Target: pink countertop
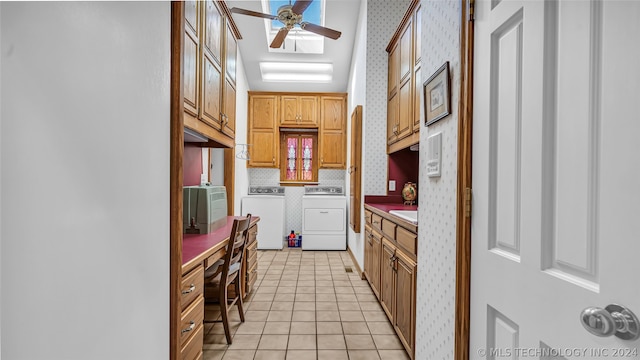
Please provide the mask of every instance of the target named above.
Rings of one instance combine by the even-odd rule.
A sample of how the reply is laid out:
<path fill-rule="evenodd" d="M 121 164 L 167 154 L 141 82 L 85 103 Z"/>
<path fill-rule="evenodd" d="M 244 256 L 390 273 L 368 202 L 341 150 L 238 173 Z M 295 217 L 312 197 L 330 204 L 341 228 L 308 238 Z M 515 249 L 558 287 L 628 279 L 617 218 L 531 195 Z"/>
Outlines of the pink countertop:
<path fill-rule="evenodd" d="M 226 218 L 219 222 L 219 227 L 215 230 L 207 234 L 183 234 L 182 251 L 182 265 L 184 265 L 215 248 L 223 242 L 229 239 L 234 219 L 243 219 L 244 217 L 227 216 Z M 252 217 L 251 224 L 252 225 L 259 221 L 259 217 Z"/>

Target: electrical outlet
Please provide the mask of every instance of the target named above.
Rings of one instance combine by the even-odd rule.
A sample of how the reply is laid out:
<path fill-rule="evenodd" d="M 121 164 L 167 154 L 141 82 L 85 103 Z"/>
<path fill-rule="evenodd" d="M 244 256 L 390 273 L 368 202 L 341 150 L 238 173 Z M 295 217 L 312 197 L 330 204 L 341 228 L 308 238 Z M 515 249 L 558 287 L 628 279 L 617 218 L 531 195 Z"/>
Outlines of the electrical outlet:
<path fill-rule="evenodd" d="M 389 191 L 396 191 L 396 181 L 394 180 L 389 180 Z"/>

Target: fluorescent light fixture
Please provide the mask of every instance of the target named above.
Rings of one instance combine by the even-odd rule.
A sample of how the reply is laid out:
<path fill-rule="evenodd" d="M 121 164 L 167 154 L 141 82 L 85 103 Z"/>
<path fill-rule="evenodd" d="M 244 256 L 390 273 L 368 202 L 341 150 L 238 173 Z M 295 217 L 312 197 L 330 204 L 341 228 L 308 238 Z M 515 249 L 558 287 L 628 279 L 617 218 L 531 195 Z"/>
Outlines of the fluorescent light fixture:
<path fill-rule="evenodd" d="M 312 82 L 327 83 L 332 81 L 333 69 L 333 65 L 329 63 L 296 63 L 274 62 L 261 62 L 260 65 L 262 80 L 266 82 Z"/>

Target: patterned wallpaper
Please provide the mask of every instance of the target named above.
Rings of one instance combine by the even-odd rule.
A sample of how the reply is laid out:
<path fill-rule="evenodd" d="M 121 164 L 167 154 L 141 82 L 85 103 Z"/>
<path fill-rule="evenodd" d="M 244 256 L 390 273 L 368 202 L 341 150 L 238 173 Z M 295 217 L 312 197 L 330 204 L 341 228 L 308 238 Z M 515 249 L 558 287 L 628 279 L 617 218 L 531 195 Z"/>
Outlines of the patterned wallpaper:
<path fill-rule="evenodd" d="M 457 105 L 460 85 L 460 72 L 459 41 L 461 5 L 459 1 L 422 0 L 422 48 L 423 70 L 423 82 L 446 61 L 450 62 L 452 114 L 427 128 L 422 124 L 420 143 L 426 144 L 428 135 L 442 131 L 442 176 L 437 178 L 426 177 L 427 146 L 420 146 L 420 202 L 419 223 L 430 225 L 419 227 L 417 289 L 416 350 L 416 359 L 454 359 L 455 278 L 456 224 L 457 133 L 458 123 Z"/>
<path fill-rule="evenodd" d="M 300 231 L 302 227 L 302 197 L 304 194 L 304 188 L 290 186 L 285 188 L 286 228 L 287 233 L 292 230 L 296 231 Z M 280 170 L 269 168 L 248 168 L 250 186 L 278 186 L 280 178 Z M 337 186 L 346 187 L 345 178 L 345 170 L 332 170 L 320 169 L 318 175 L 320 185 Z"/>
<path fill-rule="evenodd" d="M 410 3 L 410 0 L 391 1 L 387 0 L 367 0 L 367 44 L 366 67 L 366 103 L 367 109 L 365 109 L 363 150 L 366 154 L 364 161 L 365 180 L 363 184 L 363 195 L 386 195 L 387 167 L 386 141 L 387 107 L 387 89 L 388 55 L 385 50 L 388 44 Z"/>

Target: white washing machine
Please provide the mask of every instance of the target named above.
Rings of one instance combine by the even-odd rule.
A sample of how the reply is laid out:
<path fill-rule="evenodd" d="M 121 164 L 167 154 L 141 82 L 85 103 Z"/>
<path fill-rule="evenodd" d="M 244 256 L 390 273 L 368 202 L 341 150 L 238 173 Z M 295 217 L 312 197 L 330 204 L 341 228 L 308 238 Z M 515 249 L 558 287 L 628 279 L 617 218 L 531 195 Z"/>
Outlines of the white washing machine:
<path fill-rule="evenodd" d="M 273 249 L 281 250 L 283 247 L 283 237 L 286 235 L 285 230 L 286 225 L 284 187 L 276 186 L 250 186 L 248 196 L 242 198 L 241 205 L 241 211 L 242 215 L 250 214 L 261 217 L 258 225 L 257 244 L 257 248 L 262 250 Z"/>
<path fill-rule="evenodd" d="M 302 207 L 303 211 L 302 224 L 302 250 L 346 250 L 347 246 L 346 231 L 347 227 L 346 198 L 344 195 L 342 187 L 328 186 L 305 186 L 305 194 L 302 199 Z"/>

